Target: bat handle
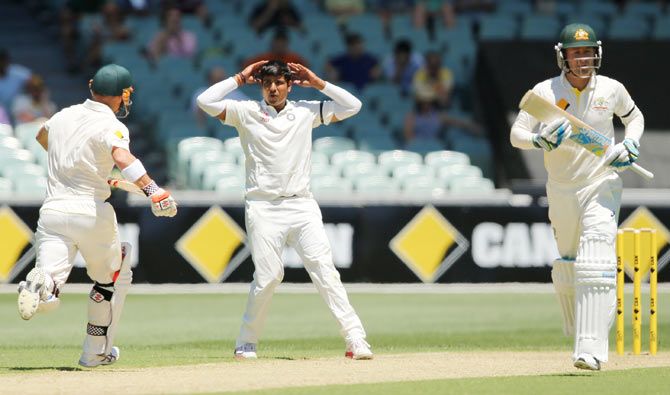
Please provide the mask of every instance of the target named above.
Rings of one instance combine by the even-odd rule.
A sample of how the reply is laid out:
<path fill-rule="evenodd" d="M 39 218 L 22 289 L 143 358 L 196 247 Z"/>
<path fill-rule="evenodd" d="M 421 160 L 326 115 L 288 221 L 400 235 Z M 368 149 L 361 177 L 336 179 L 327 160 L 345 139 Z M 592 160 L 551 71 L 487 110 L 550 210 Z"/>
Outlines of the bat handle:
<path fill-rule="evenodd" d="M 635 163 L 631 164 L 631 169 L 635 172 L 648 180 L 650 180 L 654 178 L 654 174 L 648 170 L 639 165 Z"/>

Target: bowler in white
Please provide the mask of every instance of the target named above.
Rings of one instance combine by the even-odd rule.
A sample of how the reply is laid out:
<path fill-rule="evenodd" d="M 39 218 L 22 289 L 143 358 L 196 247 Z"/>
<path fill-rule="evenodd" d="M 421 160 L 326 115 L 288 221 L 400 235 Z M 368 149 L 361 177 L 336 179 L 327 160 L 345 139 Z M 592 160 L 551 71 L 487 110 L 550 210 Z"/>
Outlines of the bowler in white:
<path fill-rule="evenodd" d="M 320 210 L 310 191 L 312 129 L 348 118 L 358 113 L 363 103 L 346 90 L 324 81 L 303 65 L 271 60 L 251 64 L 239 73 L 210 87 L 197 98 L 198 105 L 208 114 L 237 129 L 245 155 L 246 179 L 245 219 L 255 271 L 241 328 L 236 341 L 235 357 L 239 359 L 256 358 L 257 346 L 275 288 L 283 280 L 284 268 L 281 257 L 284 246 L 288 244 L 295 248 L 312 280 L 337 322 L 346 344 L 345 356 L 355 359 L 369 359 L 373 358 L 362 323 L 351 305 L 338 273 L 333 264 L 332 253 L 324 228 Z M 259 101 L 240 101 L 224 99 L 227 94 L 245 83 L 260 83 L 263 99 Z M 317 89 L 333 100 L 317 101 L 288 101 L 288 95 L 294 85 Z"/>

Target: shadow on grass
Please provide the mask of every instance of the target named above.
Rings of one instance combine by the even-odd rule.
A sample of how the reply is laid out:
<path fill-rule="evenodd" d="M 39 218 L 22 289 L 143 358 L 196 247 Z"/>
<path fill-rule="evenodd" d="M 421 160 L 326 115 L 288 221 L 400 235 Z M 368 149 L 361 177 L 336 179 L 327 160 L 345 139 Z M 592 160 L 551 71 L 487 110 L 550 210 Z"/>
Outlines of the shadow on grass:
<path fill-rule="evenodd" d="M 55 367 L 51 366 L 49 367 L 11 367 L 7 368 L 7 370 L 12 371 L 36 371 L 45 370 L 66 371 L 64 372 L 73 371 L 83 371 L 83 369 L 76 367 L 70 367 L 66 366 L 62 367 Z"/>

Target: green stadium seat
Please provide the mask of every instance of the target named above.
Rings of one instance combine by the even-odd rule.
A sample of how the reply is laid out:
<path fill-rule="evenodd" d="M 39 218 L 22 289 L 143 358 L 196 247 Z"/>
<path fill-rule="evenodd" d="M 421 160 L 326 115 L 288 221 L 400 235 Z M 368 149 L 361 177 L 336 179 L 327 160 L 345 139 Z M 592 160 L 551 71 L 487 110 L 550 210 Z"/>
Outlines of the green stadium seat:
<path fill-rule="evenodd" d="M 398 146 L 396 142 L 390 135 L 386 134 L 380 135 L 375 137 L 369 136 L 361 138 L 357 138 L 357 143 L 360 150 L 371 152 L 378 155 L 383 152 L 395 150 Z"/>
<path fill-rule="evenodd" d="M 653 18 L 664 13 L 659 2 L 653 1 L 649 1 L 643 2 L 637 1 L 639 2 L 627 2 L 624 8 L 624 15 L 628 15 L 636 17 L 645 18 Z"/>
<path fill-rule="evenodd" d="M 30 177 L 21 177 L 17 179 L 12 180 L 16 194 L 23 196 L 29 196 L 37 198 L 43 198 L 46 193 L 47 182 L 47 178 L 43 176 L 32 176 Z"/>
<path fill-rule="evenodd" d="M 482 173 L 481 169 L 475 166 L 469 165 L 454 164 L 454 165 L 447 166 L 437 169 L 437 173 L 436 178 L 440 180 L 444 183 L 448 183 L 452 179 L 464 177 L 482 177 Z"/>
<path fill-rule="evenodd" d="M 649 29 L 649 23 L 644 19 L 638 16 L 630 15 L 625 15 L 621 16 L 616 16 L 611 19 L 608 34 L 608 39 L 633 40 L 638 40 L 647 37 L 650 32 Z"/>
<path fill-rule="evenodd" d="M 205 168 L 202 173 L 202 181 L 199 188 L 205 190 L 213 190 L 216 188 L 218 180 L 224 177 L 228 177 L 232 176 L 244 179 L 244 170 L 235 163 L 220 163 L 216 164 L 212 163 Z"/>
<path fill-rule="evenodd" d="M 22 144 L 20 140 L 19 139 L 12 136 L 0 136 L 0 147 L 2 147 L 12 149 L 18 149 L 22 148 Z"/>
<path fill-rule="evenodd" d="M 13 130 L 12 126 L 8 124 L 4 124 L 0 123 L 0 137 L 5 136 L 13 136 Z"/>
<path fill-rule="evenodd" d="M 618 10 L 617 6 L 614 2 L 610 1 L 594 0 L 589 1 L 580 1 L 579 14 L 584 15 L 596 15 L 604 17 L 611 17 L 617 14 Z M 598 31 L 595 32 L 598 34 Z"/>
<path fill-rule="evenodd" d="M 440 150 L 427 153 L 424 158 L 425 164 L 432 167 L 436 169 L 439 168 L 455 164 L 467 165 L 471 163 L 467 154 L 461 152 L 446 150 Z"/>
<path fill-rule="evenodd" d="M 480 27 L 481 26 L 479 35 L 481 40 L 486 40 L 490 41 L 499 40 L 511 40 L 515 38 L 517 29 L 517 23 L 514 18 L 510 18 L 509 15 L 497 14 L 492 15 L 484 15 L 481 19 Z"/>
<path fill-rule="evenodd" d="M 355 145 L 354 141 L 348 138 L 344 137 L 323 137 L 316 139 L 313 143 L 313 147 L 314 151 L 325 153 L 329 157 L 338 152 L 346 151 L 355 149 Z"/>
<path fill-rule="evenodd" d="M 416 177 L 409 177 L 402 180 L 401 185 L 403 196 L 423 200 L 428 200 L 441 197 L 447 194 L 447 190 L 444 185 L 439 184 L 432 176 L 418 176 Z"/>
<path fill-rule="evenodd" d="M 555 40 L 558 35 L 560 30 L 562 27 L 558 18 L 552 15 L 543 15 L 531 14 L 525 16 L 521 24 L 521 28 L 520 35 L 523 40 Z"/>
<path fill-rule="evenodd" d="M 656 18 L 653 31 L 651 36 L 656 40 L 670 40 L 670 16 L 664 15 Z"/>
<path fill-rule="evenodd" d="M 434 177 L 434 169 L 430 167 L 423 164 L 411 163 L 413 164 L 402 164 L 397 166 L 393 168 L 392 173 L 393 178 L 398 180 L 401 182 L 407 178 L 420 177 Z"/>
<path fill-rule="evenodd" d="M 335 176 L 327 176 L 313 177 L 310 184 L 312 192 L 317 199 L 324 198 L 330 198 L 346 196 L 348 194 L 353 190 L 353 186 L 352 181 Z"/>
<path fill-rule="evenodd" d="M 402 165 L 413 164 L 419 164 L 423 163 L 423 158 L 419 153 L 402 150 L 394 150 L 380 153 L 378 157 L 378 162 L 381 167 L 390 173 L 397 167 Z"/>
<path fill-rule="evenodd" d="M 325 163 L 320 162 L 318 163 L 312 163 L 311 174 L 312 178 L 324 176 L 339 176 L 339 169 L 330 165 L 331 164 Z"/>
<path fill-rule="evenodd" d="M 449 181 L 449 190 L 451 194 L 487 194 L 493 192 L 495 189 L 493 182 L 489 179 L 478 177 L 458 177 Z"/>
<path fill-rule="evenodd" d="M 389 197 L 397 196 L 400 191 L 400 186 L 398 181 L 385 176 L 371 176 L 367 177 L 363 177 L 357 178 L 354 182 L 357 197 L 358 196 L 373 199 L 386 199 Z"/>
<path fill-rule="evenodd" d="M 244 199 L 245 191 L 245 182 L 244 177 L 237 176 L 233 175 L 227 175 L 229 176 L 224 176 L 218 179 L 214 189 L 218 196 L 224 197 L 235 198 L 241 201 Z"/>
<path fill-rule="evenodd" d="M 376 163 L 376 156 L 370 152 L 358 150 L 348 150 L 334 153 L 331 158 L 331 163 L 334 167 L 341 168 L 349 164 L 360 163 Z"/>
<path fill-rule="evenodd" d="M 416 152 L 422 155 L 426 154 L 433 151 L 443 150 L 445 148 L 445 144 L 437 138 L 415 138 L 406 144 L 404 148 L 409 151 Z"/>
<path fill-rule="evenodd" d="M 46 175 L 46 171 L 43 167 L 34 163 L 26 162 L 15 162 L 5 164 L 0 171 L 3 177 L 7 178 L 15 182 L 19 179 L 26 178 L 34 178 Z"/>
<path fill-rule="evenodd" d="M 329 164 L 329 157 L 326 153 L 313 151 L 311 153 L 311 161 L 313 165 L 316 164 Z"/>
<path fill-rule="evenodd" d="M 506 17 L 522 16 L 530 14 L 534 11 L 533 10 L 531 2 L 527 0 L 506 0 L 497 2 L 496 9 L 496 13 L 502 14 Z"/>
<path fill-rule="evenodd" d="M 10 164 L 17 163 L 15 162 L 27 163 L 31 162 L 35 159 L 33 154 L 29 151 L 24 149 L 17 149 L 4 147 L 0 146 L 0 172 L 5 167 Z"/>
<path fill-rule="evenodd" d="M 0 199 L 7 198 L 11 197 L 13 189 L 12 182 L 10 179 L 4 178 L 0 178 Z"/>
<path fill-rule="evenodd" d="M 374 163 L 349 163 L 342 167 L 342 177 L 353 180 L 362 177 L 379 176 L 383 176 L 388 177 L 387 172 L 381 167 Z"/>
<path fill-rule="evenodd" d="M 215 165 L 224 164 L 238 169 L 238 165 L 234 163 L 233 156 L 229 153 L 217 151 L 211 151 L 196 155 L 191 158 L 189 165 L 187 185 L 189 188 L 198 189 L 202 187 L 203 183 L 203 176 L 204 172 Z"/>

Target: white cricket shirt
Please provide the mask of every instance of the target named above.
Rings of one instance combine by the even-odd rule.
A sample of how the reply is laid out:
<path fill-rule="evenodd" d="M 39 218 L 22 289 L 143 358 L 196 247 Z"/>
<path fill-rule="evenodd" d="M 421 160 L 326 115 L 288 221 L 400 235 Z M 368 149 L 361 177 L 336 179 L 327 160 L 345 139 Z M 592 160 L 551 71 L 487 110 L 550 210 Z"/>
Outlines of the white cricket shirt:
<path fill-rule="evenodd" d="M 126 126 L 117 119 L 112 111 L 107 105 L 87 99 L 83 104 L 73 105 L 58 112 L 43 125 L 48 131 L 48 174 L 47 195 L 42 207 L 65 212 L 89 215 L 95 215 L 95 205 L 107 199 L 110 195 L 110 188 L 106 181 L 114 165 L 112 154 L 112 147 L 118 147 L 129 150 L 129 132 Z"/>
<path fill-rule="evenodd" d="M 278 113 L 273 107 L 266 104 L 264 100 L 258 101 L 245 101 L 225 100 L 226 117 L 224 123 L 237 129 L 245 155 L 246 183 L 246 198 L 250 200 L 270 200 L 286 197 L 311 197 L 310 186 L 312 135 L 312 129 L 321 124 L 320 101 L 287 101 L 286 106 Z M 323 114 L 332 114 L 333 101 L 323 101 Z M 329 123 L 331 119 L 324 119 L 324 123 Z"/>
<path fill-rule="evenodd" d="M 613 118 L 614 113 L 621 118 L 623 123 L 627 125 L 632 114 L 637 116 L 639 112 L 626 89 L 621 83 L 613 79 L 599 75 L 592 77 L 584 90 L 580 92 L 571 86 L 563 74 L 544 81 L 538 84 L 533 88 L 534 92 L 554 103 L 559 103 L 563 98 L 569 105 L 566 110 L 594 128 L 600 133 L 614 139 Z M 544 154 L 544 162 L 550 181 L 580 184 L 588 180 L 613 171 L 609 166 L 599 166 L 602 160 L 568 138 L 558 148 Z M 525 111 L 520 111 L 512 127 L 512 140 L 515 147 L 524 145 L 513 140 L 532 132 L 538 126 L 539 122 Z"/>

